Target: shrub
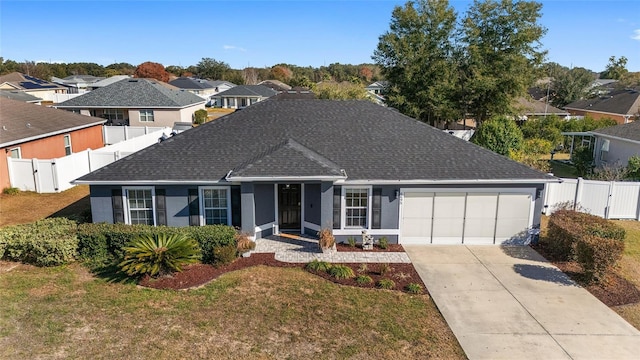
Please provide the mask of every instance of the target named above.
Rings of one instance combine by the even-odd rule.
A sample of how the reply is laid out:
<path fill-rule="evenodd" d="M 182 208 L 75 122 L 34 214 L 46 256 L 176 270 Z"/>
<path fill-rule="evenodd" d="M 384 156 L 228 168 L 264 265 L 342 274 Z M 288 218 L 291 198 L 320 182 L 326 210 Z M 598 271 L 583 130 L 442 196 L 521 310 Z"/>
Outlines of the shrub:
<path fill-rule="evenodd" d="M 200 257 L 200 251 L 197 241 L 180 234 L 155 234 L 153 235 L 143 235 L 138 237 L 134 240 L 125 248 L 125 258 L 119 265 L 121 269 L 129 275 L 149 275 L 153 276 L 169 274 L 176 271 L 181 271 L 183 265 L 194 263 L 199 261 Z"/>
<path fill-rule="evenodd" d="M 322 228 L 318 233 L 319 241 L 319 245 L 322 250 L 324 250 L 332 248 L 335 244 L 335 238 L 333 234 L 331 229 L 327 228 Z"/>
<path fill-rule="evenodd" d="M 347 279 L 355 277 L 353 270 L 349 267 L 345 265 L 333 265 L 328 271 L 329 274 L 337 279 Z"/>
<path fill-rule="evenodd" d="M 213 258 L 212 260 L 212 264 L 217 266 L 220 265 L 228 264 L 232 262 L 236 259 L 238 255 L 236 247 L 232 244 L 227 245 L 219 246 L 213 248 L 212 253 Z"/>
<path fill-rule="evenodd" d="M 416 283 L 411 283 L 405 286 L 406 291 L 412 294 L 421 294 L 423 291 L 423 289 L 421 285 Z"/>
<path fill-rule="evenodd" d="M 382 249 L 387 249 L 388 247 L 388 239 L 385 237 L 381 237 L 378 241 L 378 246 Z"/>
<path fill-rule="evenodd" d="M 616 263 L 622 256 L 624 249 L 624 242 L 618 239 L 605 238 L 592 236 L 586 236 L 577 241 L 575 248 L 576 256 L 576 260 L 582 268 L 588 283 L 593 281 L 598 282 L 604 279 L 606 274 Z"/>
<path fill-rule="evenodd" d="M 323 261 L 320 261 L 316 259 L 314 259 L 314 260 L 308 263 L 307 262 L 306 268 L 309 270 L 318 272 L 323 271 L 327 272 L 331 267 L 331 264 Z"/>
<path fill-rule="evenodd" d="M 78 225 L 77 238 L 78 236 L 78 254 L 80 259 L 87 261 L 91 261 L 98 264 L 105 264 L 114 258 L 109 251 L 109 244 L 104 230 L 112 224 L 99 223 L 97 224 L 87 223 Z"/>
<path fill-rule="evenodd" d="M 0 256 L 13 261 L 18 261 L 39 266 L 55 266 L 65 264 L 73 261 L 77 254 L 78 240 L 76 236 L 77 222 L 64 218 L 49 218 L 28 224 L 11 226 L 0 229 Z"/>
<path fill-rule="evenodd" d="M 578 176 L 585 176 L 591 172 L 593 168 L 593 155 L 592 151 L 589 147 L 583 146 L 574 150 L 571 161 L 572 161 L 576 169 Z"/>
<path fill-rule="evenodd" d="M 8 187 L 3 189 L 2 193 L 8 195 L 16 195 L 20 193 L 20 189 L 15 187 Z"/>
<path fill-rule="evenodd" d="M 394 289 L 395 287 L 395 282 L 389 279 L 382 279 L 377 282 L 377 286 L 382 289 Z"/>
<path fill-rule="evenodd" d="M 208 113 L 206 110 L 202 109 L 201 109 L 194 112 L 194 124 L 201 124 L 205 123 L 208 117 Z"/>
<path fill-rule="evenodd" d="M 355 247 L 356 245 L 356 239 L 353 237 L 351 236 L 347 238 L 347 242 L 350 247 Z"/>
<path fill-rule="evenodd" d="M 208 225 L 206 226 L 199 226 L 187 227 L 188 231 L 188 234 L 198 242 L 202 251 L 202 263 L 216 263 L 215 260 L 214 249 L 231 244 L 235 252 L 236 248 L 235 240 L 236 238 L 236 231 L 233 227 L 225 225 Z M 235 259 L 235 254 L 233 258 Z"/>
<path fill-rule="evenodd" d="M 366 273 L 368 270 L 368 265 L 365 263 L 361 263 L 357 271 L 360 273 Z"/>
<path fill-rule="evenodd" d="M 379 265 L 379 274 L 383 276 L 388 272 L 391 270 L 391 266 L 387 263 L 383 263 Z"/>
<path fill-rule="evenodd" d="M 363 285 L 372 283 L 373 281 L 371 277 L 366 275 L 358 275 L 355 280 L 358 284 Z"/>
<path fill-rule="evenodd" d="M 244 233 L 240 233 L 236 235 L 236 246 L 238 253 L 245 253 L 254 249 L 255 249 L 256 243 L 250 239 L 248 234 Z"/>

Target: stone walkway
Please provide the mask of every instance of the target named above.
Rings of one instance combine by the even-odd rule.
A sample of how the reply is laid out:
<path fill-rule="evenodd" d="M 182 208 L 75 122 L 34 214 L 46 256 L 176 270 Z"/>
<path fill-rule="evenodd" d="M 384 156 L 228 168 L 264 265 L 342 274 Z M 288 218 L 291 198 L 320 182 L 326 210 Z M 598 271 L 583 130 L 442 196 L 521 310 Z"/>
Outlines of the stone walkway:
<path fill-rule="evenodd" d="M 275 236 L 269 236 L 269 238 L 256 239 L 256 248 L 251 252 L 256 253 L 275 253 L 275 259 L 279 261 L 293 263 L 306 263 L 315 259 L 333 263 L 410 263 L 411 261 L 406 253 L 402 252 L 344 252 L 322 253 L 318 246 L 318 241 L 314 239 L 300 237 L 294 238 Z"/>

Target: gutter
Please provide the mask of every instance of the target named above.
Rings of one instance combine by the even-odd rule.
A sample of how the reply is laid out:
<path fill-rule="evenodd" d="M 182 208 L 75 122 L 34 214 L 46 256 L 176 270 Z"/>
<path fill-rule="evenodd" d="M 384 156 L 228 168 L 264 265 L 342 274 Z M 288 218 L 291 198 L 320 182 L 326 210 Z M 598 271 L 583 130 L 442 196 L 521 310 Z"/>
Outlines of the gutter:
<path fill-rule="evenodd" d="M 84 125 L 56 131 L 44 134 L 29 137 L 0 144 L 0 147 L 6 147 L 27 142 L 43 138 L 70 132 L 98 125 L 104 124 L 108 120 L 104 120 L 93 123 Z"/>

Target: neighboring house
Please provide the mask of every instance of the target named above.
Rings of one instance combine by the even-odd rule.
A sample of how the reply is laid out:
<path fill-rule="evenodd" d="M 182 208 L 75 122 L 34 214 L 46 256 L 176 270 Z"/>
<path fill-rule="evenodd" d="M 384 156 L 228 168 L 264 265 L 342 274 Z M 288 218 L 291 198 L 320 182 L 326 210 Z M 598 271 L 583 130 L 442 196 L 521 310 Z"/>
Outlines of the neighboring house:
<path fill-rule="evenodd" d="M 265 80 L 259 83 L 258 84 L 258 85 L 262 85 L 267 87 L 279 93 L 280 93 L 292 90 L 292 87 L 278 80 Z"/>
<path fill-rule="evenodd" d="M 212 96 L 235 86 L 234 84 L 222 81 L 217 81 L 213 82 L 208 80 L 189 77 L 179 77 L 169 82 L 169 84 L 174 86 L 180 89 L 188 91 L 208 101 Z"/>
<path fill-rule="evenodd" d="M 172 86 L 153 79 L 129 78 L 92 91 L 56 105 L 57 108 L 78 112 L 82 114 L 105 118 L 108 125 L 120 125 L 166 127 L 172 127 L 175 122 L 192 122 L 194 111 L 204 108 L 205 100 L 187 91 L 178 90 Z"/>
<path fill-rule="evenodd" d="M 595 138 L 594 156 L 595 164 L 599 167 L 607 165 L 612 166 L 626 166 L 631 156 L 640 156 L 640 120 L 629 123 L 615 126 L 596 130 L 590 132 Z"/>
<path fill-rule="evenodd" d="M 27 75 L 18 72 L 14 72 L 0 76 L 0 90 L 20 91 L 39 98 L 46 102 L 55 102 L 55 94 L 67 94 L 67 88 L 61 85 Z"/>
<path fill-rule="evenodd" d="M 366 90 L 375 95 L 377 95 L 382 96 L 384 92 L 386 87 L 388 86 L 388 82 L 386 81 L 378 81 L 371 84 L 366 87 Z"/>
<path fill-rule="evenodd" d="M 363 230 L 376 237 L 386 236 L 391 243 L 476 244 L 496 244 L 522 241 L 530 229 L 539 226 L 544 183 L 559 180 L 391 110 L 365 100 L 267 100 L 177 135 L 78 179 L 73 183 L 90 185 L 92 215 L 95 222 L 183 226 L 213 224 L 233 225 L 257 238 L 284 231 L 314 235 L 322 228 L 332 228 L 339 242 L 350 236 L 360 236 Z"/>
<path fill-rule="evenodd" d="M 88 149 L 95 149 L 103 147 L 103 139 L 102 126 L 106 120 L 72 113 L 65 111 L 9 99 L 1 97 L 0 102 L 0 147 L 5 154 L 0 162 L 0 188 L 11 187 L 9 179 L 7 157 L 18 158 L 25 158 L 50 159 L 57 158 Z"/>
<path fill-rule="evenodd" d="M 564 118 L 570 115 L 568 111 L 559 109 L 543 101 L 539 101 L 529 96 L 524 97 L 519 97 L 515 102 L 515 106 L 517 113 L 517 118 L 522 121 L 527 120 L 530 118 L 542 117 L 552 115 Z"/>
<path fill-rule="evenodd" d="M 236 109 L 241 109 L 267 99 L 277 94 L 277 92 L 263 85 L 239 85 L 211 97 L 215 107 L 229 108 Z"/>
<path fill-rule="evenodd" d="M 126 79 L 132 78 L 132 76 L 128 75 L 115 75 L 96 82 L 89 85 L 88 88 L 89 90 L 93 90 L 107 86 L 119 81 Z"/>
<path fill-rule="evenodd" d="M 52 82 L 59 84 L 68 88 L 68 93 L 76 94 L 85 92 L 90 90 L 91 85 L 97 82 L 105 79 L 105 77 L 97 77 L 90 75 L 73 75 L 61 79 L 56 77 L 52 77 Z"/>
<path fill-rule="evenodd" d="M 41 105 L 42 99 L 26 93 L 21 91 L 13 90 L 0 90 L 0 97 L 10 99 Z"/>
<path fill-rule="evenodd" d="M 637 89 L 626 89 L 609 92 L 609 94 L 590 99 L 579 100 L 569 104 L 564 107 L 572 116 L 590 116 L 595 119 L 608 118 L 616 120 L 618 124 L 623 124 L 640 119 L 640 91 Z"/>

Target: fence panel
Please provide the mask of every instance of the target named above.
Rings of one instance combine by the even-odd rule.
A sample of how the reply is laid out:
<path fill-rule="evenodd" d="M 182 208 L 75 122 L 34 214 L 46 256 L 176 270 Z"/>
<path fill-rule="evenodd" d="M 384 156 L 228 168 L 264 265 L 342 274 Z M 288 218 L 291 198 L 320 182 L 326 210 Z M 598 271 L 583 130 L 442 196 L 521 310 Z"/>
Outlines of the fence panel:
<path fill-rule="evenodd" d="M 40 193 L 52 193 L 57 192 L 58 186 L 57 178 L 56 173 L 55 160 L 39 160 L 33 159 L 34 161 L 36 173 L 36 191 Z"/>
<path fill-rule="evenodd" d="M 560 183 L 551 183 L 547 184 L 546 192 L 547 192 L 545 204 L 547 207 L 546 214 L 550 214 L 557 210 L 558 206 L 556 205 L 563 203 L 574 203 L 577 189 L 578 179 L 564 179 L 564 182 Z"/>
<path fill-rule="evenodd" d="M 36 187 L 33 169 L 32 160 L 30 159 L 21 159 L 7 158 L 8 164 L 9 169 L 11 177 L 11 186 L 18 188 L 23 191 L 35 191 Z"/>
<path fill-rule="evenodd" d="M 577 200 L 577 204 L 584 208 L 585 212 L 602 217 L 606 217 L 609 203 L 609 195 L 611 186 L 610 182 L 599 181 L 583 180 L 582 189 L 580 196 Z"/>
<path fill-rule="evenodd" d="M 158 131 L 171 131 L 171 128 L 159 127 L 142 127 L 120 126 L 106 126 L 106 124 L 103 128 L 103 132 L 104 140 L 105 144 L 111 145 L 132 139 L 138 137 L 152 133 Z"/>
<path fill-rule="evenodd" d="M 58 191 L 64 191 L 74 186 L 70 182 L 90 172 L 88 157 L 89 151 L 84 151 L 60 158 L 56 159 L 55 161 L 58 179 Z"/>
<path fill-rule="evenodd" d="M 612 182 L 613 187 L 611 193 L 610 205 L 608 217 L 616 219 L 638 219 L 638 210 L 640 198 L 640 184 L 635 182 Z"/>

